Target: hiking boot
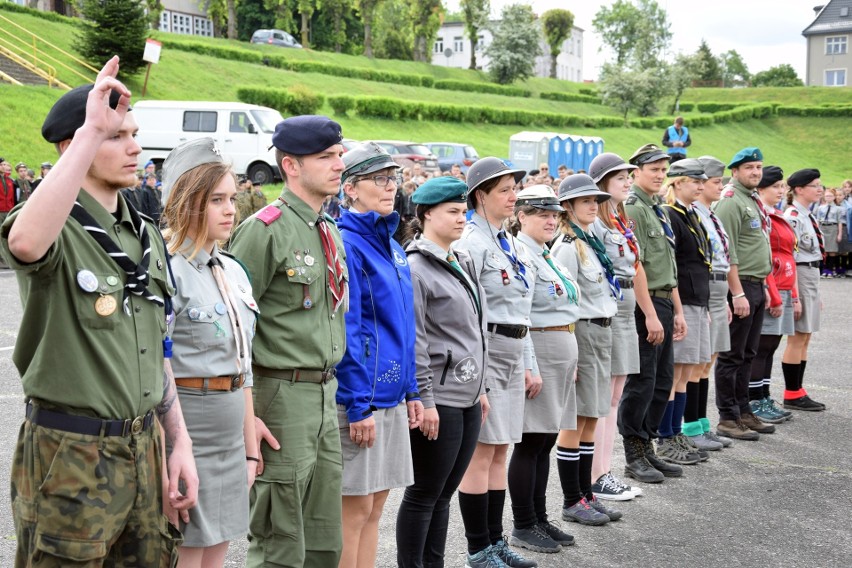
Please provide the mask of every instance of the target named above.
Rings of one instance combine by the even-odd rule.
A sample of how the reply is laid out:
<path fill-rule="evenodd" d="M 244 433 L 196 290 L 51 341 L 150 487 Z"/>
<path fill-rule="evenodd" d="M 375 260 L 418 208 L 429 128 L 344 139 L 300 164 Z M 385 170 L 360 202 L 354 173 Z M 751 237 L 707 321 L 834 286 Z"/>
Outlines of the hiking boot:
<path fill-rule="evenodd" d="M 690 438 L 681 433 L 678 433 L 673 437 L 674 441 L 689 452 L 691 457 L 697 456 L 701 462 L 707 461 L 709 459 L 709 455 L 708 451 L 700 449 L 694 444 Z"/>
<path fill-rule="evenodd" d="M 740 419 L 743 424 L 748 428 L 756 432 L 763 434 L 770 434 L 775 432 L 775 426 L 771 424 L 766 424 L 761 421 L 753 414 L 743 414 Z"/>
<path fill-rule="evenodd" d="M 493 546 L 489 545 L 488 547 L 472 555 L 468 554 L 466 559 L 465 566 L 467 568 L 506 568 L 507 565 L 497 556 Z"/>
<path fill-rule="evenodd" d="M 793 413 L 778 406 L 776 401 L 771 398 L 766 398 L 767 404 L 766 402 L 767 407 L 771 409 L 775 413 L 783 417 L 787 420 L 791 420 Z"/>
<path fill-rule="evenodd" d="M 555 553 L 561 550 L 560 545 L 555 541 L 537 524 L 530 527 L 522 529 L 514 528 L 509 540 L 509 544 L 516 547 L 526 548 L 535 552 L 546 553 Z"/>
<path fill-rule="evenodd" d="M 711 451 L 719 451 L 725 446 L 720 442 L 710 439 L 705 433 L 697 436 L 690 436 L 689 439 L 696 448 L 700 450 Z"/>
<path fill-rule="evenodd" d="M 778 415 L 766 406 L 766 399 L 759 400 L 754 400 L 749 403 L 752 414 L 764 423 L 773 424 L 778 424 L 786 421 L 786 418 Z"/>
<path fill-rule="evenodd" d="M 751 430 L 738 420 L 720 420 L 717 426 L 717 433 L 719 436 L 723 436 L 734 439 L 752 441 L 757 441 L 760 437 L 757 432 Z"/>
<path fill-rule="evenodd" d="M 645 447 L 642 439 L 637 437 L 631 437 L 629 438 L 624 438 L 624 444 L 626 461 L 625 468 L 625 475 L 644 483 L 661 483 L 664 479 L 664 475 L 650 464 L 645 455 Z"/>
<path fill-rule="evenodd" d="M 575 544 L 575 540 L 573 536 L 565 532 L 548 520 L 538 521 L 538 525 L 553 541 L 562 546 L 572 546 Z"/>
<path fill-rule="evenodd" d="M 592 493 L 597 499 L 616 501 L 625 501 L 633 499 L 634 494 L 628 491 L 622 486 L 614 483 L 614 479 L 610 472 L 601 476 L 592 486 Z"/>
<path fill-rule="evenodd" d="M 678 465 L 668 463 L 659 458 L 655 452 L 654 445 L 650 440 L 646 441 L 642 440 L 644 446 L 645 458 L 650 464 L 653 467 L 666 477 L 681 477 L 683 472 L 682 468 Z"/>
<path fill-rule="evenodd" d="M 733 442 L 730 438 L 723 436 L 718 435 L 712 431 L 704 432 L 704 436 L 711 441 L 717 442 L 722 444 L 726 448 L 731 446 Z"/>
<path fill-rule="evenodd" d="M 587 500 L 583 498 L 572 506 L 564 508 L 562 514 L 562 519 L 566 521 L 575 522 L 589 526 L 600 526 L 609 522 L 611 518 L 603 513 L 592 507 Z"/>
<path fill-rule="evenodd" d="M 662 438 L 657 441 L 656 450 L 657 455 L 660 459 L 670 463 L 684 465 L 693 465 L 699 463 L 700 458 L 697 454 L 693 454 L 689 452 L 673 438 Z"/>
<path fill-rule="evenodd" d="M 591 507 L 597 511 L 607 516 L 610 521 L 617 521 L 622 518 L 623 514 L 618 509 L 612 508 L 606 506 L 596 498 L 593 495 L 593 499 L 588 502 Z"/>
<path fill-rule="evenodd" d="M 503 538 L 496 543 L 492 545 L 495 555 L 507 566 L 511 568 L 536 568 L 538 565 L 536 561 L 526 559 L 522 556 L 511 549 L 509 547 Z"/>

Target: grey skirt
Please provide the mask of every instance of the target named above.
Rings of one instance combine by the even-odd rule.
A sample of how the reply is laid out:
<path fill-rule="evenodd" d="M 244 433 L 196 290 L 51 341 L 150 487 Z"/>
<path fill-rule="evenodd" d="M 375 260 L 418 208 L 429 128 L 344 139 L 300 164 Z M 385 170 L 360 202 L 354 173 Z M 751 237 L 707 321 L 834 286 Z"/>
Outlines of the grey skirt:
<path fill-rule="evenodd" d="M 394 488 L 406 487 L 413 484 L 413 468 L 410 445 L 407 404 L 403 402 L 394 407 L 375 410 L 372 415 L 375 421 L 376 438 L 372 448 L 361 448 L 350 439 L 350 423 L 344 406 L 338 404 L 338 417 L 343 463 L 342 494 L 350 496 L 362 496 Z"/>
<path fill-rule="evenodd" d="M 804 266 L 797 266 L 797 275 L 798 295 L 802 308 L 802 313 L 800 319 L 795 322 L 795 331 L 799 333 L 813 333 L 819 331 L 820 327 L 820 299 L 819 294 L 820 272 L 819 268 Z"/>
<path fill-rule="evenodd" d="M 795 334 L 795 323 L 793 311 L 792 292 L 788 290 L 779 290 L 782 302 L 782 315 L 776 318 L 770 315 L 768 308 L 764 314 L 762 329 L 761 334 L 778 336 L 782 335 L 786 336 Z"/>
<path fill-rule="evenodd" d="M 730 350 L 730 326 L 728 320 L 728 303 L 727 296 L 729 291 L 727 282 L 723 281 L 710 281 L 710 296 L 708 304 L 708 309 L 710 316 L 710 346 L 711 354 L 726 352 Z"/>
<path fill-rule="evenodd" d="M 852 243 L 849 242 L 848 235 L 848 228 L 844 223 L 841 233 L 841 241 L 838 248 L 840 253 L 847 253 L 852 252 Z"/>
<path fill-rule="evenodd" d="M 496 445 L 520 442 L 522 438 L 524 417 L 525 386 L 524 375 L 524 340 L 506 337 L 492 332 L 488 337 L 488 359 L 485 378 L 489 389 L 487 396 L 491 408 L 480 432 L 479 442 Z"/>
<path fill-rule="evenodd" d="M 687 335 L 679 341 L 673 341 L 674 364 L 684 364 L 691 365 L 709 363 L 711 359 L 710 325 L 708 317 L 708 309 L 702 306 L 688 305 L 683 305 L 684 316 L 687 326 Z"/>
<path fill-rule="evenodd" d="M 825 252 L 829 253 L 835 253 L 839 252 L 839 243 L 837 242 L 837 238 L 840 225 L 835 224 L 833 225 L 821 225 L 820 228 L 823 234 Z"/>
<path fill-rule="evenodd" d="M 612 334 L 611 375 L 616 376 L 639 373 L 640 369 L 639 356 L 639 347 L 635 317 L 636 302 L 634 289 L 622 289 L 623 300 L 618 302 L 618 311 L 612 322 L 611 328 Z"/>
<path fill-rule="evenodd" d="M 243 423 L 245 408 L 243 389 L 231 392 L 217 391 L 204 394 L 200 390 L 177 387 L 185 422 L 193 445 L 193 454 L 199 479 L 198 503 L 190 512 L 190 521 L 187 525 L 181 521 L 180 529 L 184 536 L 183 546 L 194 547 L 206 547 L 233 540 L 244 538 L 248 531 L 249 497 Z"/>
<path fill-rule="evenodd" d="M 584 417 L 604 417 L 609 414 L 612 395 L 611 388 L 611 369 L 612 337 L 611 328 L 598 325 L 581 320 L 576 323 L 576 336 L 578 347 L 578 366 L 576 387 L 577 409 L 577 415 Z"/>
<path fill-rule="evenodd" d="M 573 333 L 566 331 L 535 331 L 531 332 L 538 365 L 543 384 L 540 394 L 534 399 L 526 398 L 524 404 L 524 414 L 523 433 L 555 433 L 561 429 L 576 430 L 576 398 L 574 381 L 578 357 L 577 341 Z"/>

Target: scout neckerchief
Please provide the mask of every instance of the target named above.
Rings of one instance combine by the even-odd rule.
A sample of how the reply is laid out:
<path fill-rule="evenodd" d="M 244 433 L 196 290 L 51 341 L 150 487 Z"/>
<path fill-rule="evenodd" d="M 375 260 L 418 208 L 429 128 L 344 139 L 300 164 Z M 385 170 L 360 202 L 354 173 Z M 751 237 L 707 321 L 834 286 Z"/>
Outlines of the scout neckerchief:
<path fill-rule="evenodd" d="M 699 254 L 710 271 L 711 268 L 711 258 L 709 238 L 705 228 L 697 218 L 693 208 L 686 209 L 681 203 L 676 201 L 673 205 L 665 205 L 684 216 L 688 228 L 696 242 Z"/>
<path fill-rule="evenodd" d="M 638 246 L 635 235 L 621 216 L 610 210 L 610 217 L 615 227 L 625 238 L 629 247 L 635 256 L 634 267 L 638 265 L 639 261 L 639 253 Z"/>
<path fill-rule="evenodd" d="M 823 235 L 815 218 L 809 210 L 808 215 L 811 222 L 817 238 L 822 258 L 825 258 L 825 251 L 824 240 Z"/>
<path fill-rule="evenodd" d="M 750 195 L 751 199 L 754 201 L 760 217 L 761 219 L 761 228 L 768 238 L 769 233 L 771 230 L 771 220 L 762 203 L 759 198 L 757 191 L 752 191 Z"/>
<path fill-rule="evenodd" d="M 721 242 L 725 255 L 726 260 L 729 262 L 730 260 L 729 250 L 729 246 L 722 227 L 720 222 L 718 218 L 715 214 L 711 208 L 707 208 L 711 222 L 712 222 Z"/>
<path fill-rule="evenodd" d="M 343 300 L 345 292 L 345 285 L 342 266 L 339 259 L 338 252 L 335 242 L 327 225 L 325 218 L 321 214 L 316 223 L 320 236 L 328 274 L 329 289 L 332 296 L 332 311 L 336 312 Z"/>
<path fill-rule="evenodd" d="M 529 290 L 529 285 L 525 277 L 526 272 L 526 268 L 524 264 L 520 262 L 517 256 L 512 250 L 505 231 L 503 230 L 499 230 L 496 236 L 500 246 L 506 256 L 510 261 L 516 274 L 515 277 L 522 282 L 527 290 Z M 508 284 L 508 277 L 503 270 L 503 278 L 504 284 Z"/>
<path fill-rule="evenodd" d="M 471 279 L 458 262 L 451 250 L 447 255 L 446 260 L 448 264 L 462 276 L 469 285 L 474 297 L 477 309 L 477 313 L 481 312 L 481 306 L 476 287 Z"/>
<path fill-rule="evenodd" d="M 546 262 L 561 280 L 567 294 L 567 298 L 569 302 L 577 305 L 579 301 L 579 291 L 577 287 L 555 264 L 552 259 L 549 249 L 545 246 L 543 249 L 542 256 Z"/>
<path fill-rule="evenodd" d="M 238 368 L 238 375 L 247 371 L 248 346 L 242 319 L 237 302 L 229 285 L 225 277 L 224 270 L 220 258 L 211 255 L 208 265 L 211 269 L 211 271 L 225 305 L 230 321 L 238 358 L 237 362 Z"/>
<path fill-rule="evenodd" d="M 571 222 L 570 224 L 576 235 L 593 249 L 599 261 L 603 265 L 612 295 L 618 300 L 623 300 L 623 295 L 619 284 L 615 276 L 612 262 L 606 253 L 604 244 L 592 233 L 585 233 L 576 223 Z"/>
<path fill-rule="evenodd" d="M 149 278 L 148 268 L 150 260 L 151 247 L 148 233 L 145 223 L 133 207 L 128 204 L 127 209 L 134 231 L 142 247 L 142 257 L 139 264 L 134 263 L 125 252 L 120 249 L 91 215 L 79 202 L 76 201 L 69 215 L 76 220 L 127 275 L 123 297 L 123 308 L 126 314 L 130 316 L 129 301 L 129 293 L 143 297 L 159 306 L 164 306 L 164 299 L 153 294 L 147 289 Z"/>
<path fill-rule="evenodd" d="M 656 202 L 652 202 L 652 208 L 659 219 L 666 237 L 673 250 L 675 249 L 675 238 L 668 219 L 660 206 Z"/>

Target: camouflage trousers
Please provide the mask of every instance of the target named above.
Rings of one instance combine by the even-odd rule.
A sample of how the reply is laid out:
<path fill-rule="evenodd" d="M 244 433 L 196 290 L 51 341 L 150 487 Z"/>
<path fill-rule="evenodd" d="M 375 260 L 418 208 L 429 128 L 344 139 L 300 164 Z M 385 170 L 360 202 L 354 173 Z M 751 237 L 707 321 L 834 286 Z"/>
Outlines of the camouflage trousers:
<path fill-rule="evenodd" d="M 177 560 L 177 548 L 181 540 L 179 531 L 169 524 L 162 512 L 161 442 L 158 425 L 137 435 L 102 437 L 70 433 L 34 425 L 28 419 L 21 427 L 12 466 L 11 498 L 17 541 L 16 567 L 175 567 Z"/>

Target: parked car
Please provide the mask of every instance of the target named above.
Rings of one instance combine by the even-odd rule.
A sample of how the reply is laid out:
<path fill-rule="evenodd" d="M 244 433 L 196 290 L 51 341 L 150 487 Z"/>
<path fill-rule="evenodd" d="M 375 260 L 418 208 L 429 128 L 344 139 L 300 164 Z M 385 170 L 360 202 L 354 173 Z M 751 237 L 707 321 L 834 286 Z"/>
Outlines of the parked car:
<path fill-rule="evenodd" d="M 437 158 L 425 145 L 418 143 L 387 140 L 376 140 L 375 142 L 382 147 L 391 155 L 392 159 L 402 167 L 410 167 L 417 163 L 421 164 L 423 171 L 428 172 L 433 175 L 440 175 L 441 173 Z"/>
<path fill-rule="evenodd" d="M 464 144 L 439 142 L 424 143 L 437 157 L 439 166 L 442 171 L 449 171 L 453 164 L 458 164 L 465 175 L 472 164 L 479 159 L 478 153 L 472 146 Z"/>
<path fill-rule="evenodd" d="M 351 150 L 360 144 L 360 142 L 352 139 L 345 138 L 341 140 L 341 145 L 344 147 L 344 151 L 348 151 Z"/>
<path fill-rule="evenodd" d="M 254 44 L 266 44 L 292 48 L 302 48 L 302 45 L 290 34 L 284 31 L 275 29 L 262 29 L 254 32 L 251 38 L 250 42 Z"/>

